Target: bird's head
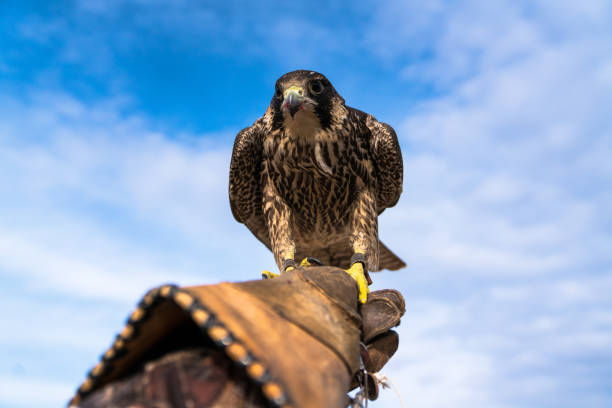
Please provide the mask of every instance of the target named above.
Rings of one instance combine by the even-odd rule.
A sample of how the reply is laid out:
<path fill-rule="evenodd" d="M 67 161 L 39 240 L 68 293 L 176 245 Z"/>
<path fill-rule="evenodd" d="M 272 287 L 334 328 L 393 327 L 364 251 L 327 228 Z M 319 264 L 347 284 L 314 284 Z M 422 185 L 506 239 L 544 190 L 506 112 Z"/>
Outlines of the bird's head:
<path fill-rule="evenodd" d="M 270 106 L 274 119 L 275 125 L 291 130 L 299 134 L 307 135 L 319 129 L 328 128 L 333 121 L 339 106 L 344 106 L 344 101 L 334 88 L 328 79 L 323 75 L 313 71 L 299 70 L 285 74 L 276 81 L 275 94 L 271 102 Z"/>

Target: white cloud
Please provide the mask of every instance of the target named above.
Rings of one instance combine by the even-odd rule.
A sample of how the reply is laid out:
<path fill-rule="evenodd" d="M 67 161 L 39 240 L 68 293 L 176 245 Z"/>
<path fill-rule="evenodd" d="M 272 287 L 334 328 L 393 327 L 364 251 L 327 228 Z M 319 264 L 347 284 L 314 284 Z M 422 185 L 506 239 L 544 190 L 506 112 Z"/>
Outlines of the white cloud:
<path fill-rule="evenodd" d="M 15 388 L 2 396 L 9 405 L 38 406 L 38 400 L 20 394 L 26 386 L 43 381 L 34 359 L 43 344 L 46 350 L 68 352 L 82 361 L 76 376 L 73 368 L 61 368 L 57 377 L 73 379 L 72 387 L 45 382 L 50 395 L 45 403 L 66 401 L 77 384 L 120 328 L 125 317 L 148 288 L 169 282 L 185 285 L 203 284 L 221 279 L 234 280 L 257 279 L 262 268 L 274 266 L 271 254 L 251 236 L 247 229 L 233 220 L 228 204 L 227 187 L 230 146 L 221 145 L 205 135 L 165 134 L 156 131 L 146 117 L 124 112 L 129 105 L 124 97 L 96 103 L 85 103 L 61 92 L 31 91 L 17 97 L 4 96 L 0 103 L 0 182 L 0 276 L 3 282 L 3 309 L 13 311 L 5 323 L 8 327 L 0 342 L 24 360 L 16 362 L 12 352 L 3 356 L 2 361 L 27 369 L 21 378 L 14 378 Z M 12 375 L 11 366 L 0 367 L 0 376 Z M 12 297 L 13 291 L 27 295 L 27 301 Z M 61 363 L 46 355 L 43 359 L 50 365 Z"/>
<path fill-rule="evenodd" d="M 602 44 L 592 37 L 556 41 L 550 38 L 540 18 L 524 16 L 525 12 L 515 7 L 474 7 L 446 12 L 437 26 L 441 37 L 453 47 L 437 46 L 434 62 L 452 73 L 462 69 L 444 60 L 449 48 L 468 56 L 467 48 L 476 50 L 478 55 L 474 60 L 490 59 L 497 62 L 477 65 L 469 70 L 473 73 L 468 79 L 458 82 L 443 95 L 417 107 L 398 130 L 410 152 L 407 156 L 405 197 L 400 203 L 401 211 L 391 211 L 387 217 L 400 218 L 411 217 L 411 230 L 430 230 L 416 242 L 413 258 L 431 258 L 435 249 L 422 250 L 431 234 L 431 243 L 443 259 L 476 272 L 480 270 L 539 273 L 579 267 L 592 253 L 592 241 L 610 242 L 609 232 L 602 228 L 599 216 L 607 201 L 606 192 L 591 188 L 592 179 L 610 181 L 606 152 L 612 144 L 607 109 L 611 87 L 595 75 L 611 62 L 610 56 L 600 53 Z M 541 41 L 511 41 L 511 50 L 496 41 L 509 26 L 496 19 L 484 19 L 480 13 L 500 15 L 512 26 L 529 26 L 533 36 L 540 37 Z M 470 35 L 469 30 L 493 32 L 489 35 Z M 459 37 L 463 27 L 467 30 L 468 39 Z M 599 252 L 600 259 L 611 260 L 605 253 Z M 469 47 L 459 41 L 469 42 Z"/>
<path fill-rule="evenodd" d="M 228 207 L 227 180 L 230 151 L 227 146 L 216 146 L 205 138 L 191 145 L 151 131 L 143 118 L 128 116 L 122 120 L 116 108 L 87 106 L 65 95 L 34 94 L 31 106 L 21 105 L 20 101 L 9 101 L 0 131 L 1 183 L 0 191 L 5 198 L 1 206 L 5 215 L 0 223 L 2 231 L 0 267 L 7 273 L 31 277 L 39 287 L 71 293 L 75 296 L 122 299 L 131 298 L 145 286 L 170 280 L 187 282 L 204 281 L 216 274 L 213 268 L 245 266 L 249 259 L 235 256 L 236 248 L 255 248 L 255 257 L 267 257 L 263 248 L 258 249 L 246 229 L 234 222 Z M 247 272 L 237 272 L 236 277 L 245 276 Z"/>
<path fill-rule="evenodd" d="M 608 74 L 611 60 L 605 40 L 612 32 L 599 13 L 610 16 L 610 4 L 584 9 L 575 4 L 498 2 L 494 3 L 470 2 L 442 7 L 431 1 L 423 7 L 390 2 L 378 17 L 390 23 L 368 37 L 379 46 L 380 58 L 399 61 L 407 55 L 425 51 L 427 57 L 412 63 L 404 70 L 410 81 L 429 81 L 439 92 L 437 96 L 412 108 L 398 131 L 405 147 L 405 193 L 398 207 L 383 214 L 381 238 L 408 261 L 408 271 L 374 277 L 381 287 L 399 285 L 411 303 L 416 295 L 426 306 L 421 312 L 408 307 L 400 333 L 400 350 L 388 369 L 411 406 L 577 406 L 606 406 L 610 401 L 607 388 L 596 385 L 606 369 L 587 363 L 594 358 L 609 362 L 612 327 L 610 322 L 612 258 L 608 185 L 612 185 L 609 156 L 612 143 L 608 108 L 612 103 L 612 90 Z M 419 331 L 423 317 L 435 324 L 435 330 Z M 384 396 L 383 406 L 395 406 L 394 396 Z M 592 387 L 587 391 L 577 384 L 577 378 Z M 426 388 L 422 378 L 433 378 Z M 426 364 L 441 355 L 430 368 Z M 446 311 L 440 321 L 438 310 Z"/>

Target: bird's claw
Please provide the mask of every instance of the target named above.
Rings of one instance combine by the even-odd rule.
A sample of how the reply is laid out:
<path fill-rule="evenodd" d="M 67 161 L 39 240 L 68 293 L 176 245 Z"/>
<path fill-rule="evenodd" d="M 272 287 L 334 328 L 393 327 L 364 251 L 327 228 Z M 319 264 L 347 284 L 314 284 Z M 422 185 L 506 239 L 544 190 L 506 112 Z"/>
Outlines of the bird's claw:
<path fill-rule="evenodd" d="M 363 264 L 361 262 L 353 263 L 351 267 L 344 271 L 347 273 L 356 281 L 359 289 L 359 300 L 362 304 L 366 303 L 369 290 L 367 280 L 365 276 Z"/>
<path fill-rule="evenodd" d="M 265 270 L 263 270 L 262 273 L 262 279 L 272 279 L 277 277 L 281 275 L 279 274 Z"/>
<path fill-rule="evenodd" d="M 303 258 L 299 265 L 300 267 L 319 266 L 323 266 L 323 263 L 319 260 L 317 258 L 309 257 L 305 257 L 307 258 Z"/>
<path fill-rule="evenodd" d="M 300 262 L 299 267 L 320 266 L 324 265 L 318 259 L 310 257 L 306 257 Z M 262 274 L 262 279 L 272 279 L 280 276 L 280 274 L 264 270 L 263 269 Z M 285 272 L 295 269 L 294 265 L 290 265 L 285 268 Z"/>

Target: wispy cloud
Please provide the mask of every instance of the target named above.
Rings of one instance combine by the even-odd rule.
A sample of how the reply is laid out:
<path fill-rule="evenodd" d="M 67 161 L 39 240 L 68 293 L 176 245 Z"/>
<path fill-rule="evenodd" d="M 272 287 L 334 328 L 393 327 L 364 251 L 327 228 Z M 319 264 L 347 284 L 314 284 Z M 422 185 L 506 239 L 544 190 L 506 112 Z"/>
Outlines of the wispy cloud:
<path fill-rule="evenodd" d="M 612 185 L 608 158 L 612 152 L 612 134 L 608 109 L 612 87 L 608 74 L 612 60 L 604 39 L 611 32 L 600 16 L 611 14 L 608 6 L 590 8 L 569 4 L 475 3 L 454 6 L 430 1 L 424 8 L 391 2 L 378 16 L 391 24 L 369 36 L 379 47 L 381 58 L 400 60 L 415 50 L 425 56 L 408 64 L 404 72 L 409 81 L 430 81 L 439 94 L 411 108 L 398 132 L 407 148 L 405 194 L 397 209 L 383 215 L 382 235 L 392 242 L 406 242 L 404 249 L 410 276 L 381 277 L 384 287 L 400 280 L 408 297 L 408 310 L 432 302 L 421 312 L 428 321 L 437 319 L 426 312 L 443 310 L 446 317 L 430 330 L 420 330 L 418 312 L 407 312 L 406 325 L 401 330 L 400 365 L 388 368 L 410 394 L 415 406 L 605 406 L 610 400 L 609 390 L 598 380 L 608 372 L 612 326 L 609 320 L 612 259 L 609 204 L 611 195 L 602 185 Z M 393 404 L 393 396 L 385 396 L 385 403 Z M 424 365 L 433 360 L 431 371 Z M 594 358 L 607 363 L 592 364 Z M 456 359 L 467 354 L 465 362 Z"/>
<path fill-rule="evenodd" d="M 145 117 L 123 116 L 112 106 L 89 106 L 64 95 L 34 94 L 29 105 L 13 100 L 3 119 L 2 139 L 2 194 L 7 198 L 2 204 L 4 214 L 9 216 L 0 225 L 5 232 L 0 244 L 4 269 L 22 275 L 26 272 L 55 285 L 57 289 L 79 293 L 83 296 L 134 296 L 130 278 L 142 290 L 143 278 L 150 284 L 164 279 L 187 277 L 205 279 L 211 273 L 201 269 L 195 259 L 228 257 L 236 242 L 243 242 L 230 234 L 243 231 L 233 220 L 227 204 L 227 176 L 230 151 L 228 146 L 220 146 L 205 137 L 197 139 L 183 135 L 182 140 L 172 140 L 148 128 Z M 192 252 L 194 259 L 180 261 L 186 251 Z M 236 259 L 234 265 L 244 265 L 245 260 Z M 230 232 L 211 239 L 219 231 Z M 149 251 L 156 247 L 160 251 L 157 255 Z"/>
<path fill-rule="evenodd" d="M 76 361 L 82 361 L 80 367 L 64 366 L 62 379 L 71 379 L 75 387 L 87 368 L 110 341 L 131 308 L 148 288 L 167 282 L 189 285 L 217 281 L 221 275 L 226 279 L 240 280 L 256 278 L 259 272 L 251 265 L 274 265 L 267 250 L 251 238 L 245 228 L 233 221 L 227 202 L 227 177 L 231 145 L 219 144 L 213 136 L 179 133 L 168 135 L 155 129 L 146 116 L 126 113 L 126 98 L 88 103 L 61 92 L 37 90 L 18 96 L 4 96 L 0 116 L 0 214 L 0 274 L 3 284 L 3 309 L 14 311 L 6 322 L 11 329 L 0 342 L 14 352 L 3 356 L 4 366 L 0 367 L 0 376 L 13 376 L 17 386 L 9 393 L 3 393 L 2 401 L 10 405 L 38 406 L 39 401 L 17 393 L 30 382 L 43 381 L 45 374 L 38 369 L 42 360 L 47 365 L 59 364 L 49 356 L 64 355 L 69 349 Z M 50 391 L 47 402 L 63 404 L 70 394 L 58 395 L 66 388 L 49 383 Z M 26 301 L 11 295 L 14 290 L 28 297 Z M 35 351 L 44 349 L 51 353 L 40 358 Z"/>
<path fill-rule="evenodd" d="M 228 124 L 229 133 L 199 134 L 157 122 L 117 81 L 129 73 L 116 72 L 116 57 L 140 52 L 143 35 L 172 39 L 173 47 L 185 47 L 245 57 L 267 56 L 278 71 L 288 62 L 331 61 L 333 66 L 386 66 L 388 89 L 418 87 L 431 90 L 417 99 L 391 93 L 383 99 L 390 106 L 372 113 L 384 121 L 399 105 L 403 119 L 395 126 L 402 143 L 405 161 L 405 193 L 398 206 L 384 213 L 380 220 L 381 238 L 410 265 L 404 272 L 376 274 L 374 288 L 397 287 L 405 294 L 408 309 L 400 330 L 401 348 L 387 368 L 410 407 L 476 406 L 511 407 L 609 406 L 612 399 L 606 380 L 611 374 L 612 292 L 612 192 L 612 130 L 608 113 L 612 100 L 612 59 L 609 52 L 609 2 L 441 2 L 389 2 L 372 8 L 329 6 L 338 22 L 316 21 L 324 8 L 308 11 L 293 3 L 272 11 L 254 5 L 238 10 L 231 4 L 215 9 L 184 3 L 104 2 L 84 1 L 66 18 L 38 18 L 19 24 L 19 36 L 59 50 L 56 62 L 99 70 L 108 76 L 112 97 L 87 98 L 41 81 L 0 98 L 0 271 L 3 281 L 3 309 L 16 311 L 8 323 L 14 330 L 0 340 L 5 347 L 21 347 L 0 370 L 0 377 L 18 377 L 3 403 L 37 406 L 39 400 L 25 400 L 21 390 L 48 377 L 37 368 L 36 341 L 48 347 L 50 356 L 70 348 L 78 361 L 60 376 L 76 385 L 146 287 L 170 280 L 185 284 L 256 278 L 257 268 L 272 264 L 271 256 L 230 214 L 227 201 L 227 173 L 232 137 L 239 124 Z M 130 24 L 121 25 L 114 34 L 77 35 L 93 20 L 116 27 L 126 10 L 138 10 Z M 372 100 L 379 96 L 374 75 L 367 82 L 346 80 L 347 92 Z M 57 403 L 65 402 L 64 383 L 56 378 L 47 383 Z M 394 394 L 383 392 L 379 406 L 397 406 Z M 87 335 L 71 337 L 73 327 L 80 327 Z M 27 302 L 10 293 L 14 290 L 27 295 Z M 16 68 L 9 55 L 6 69 Z"/>
<path fill-rule="evenodd" d="M 353 25 L 344 23 L 342 19 L 337 19 L 334 26 L 319 23 L 320 18 L 326 19 L 329 14 L 337 16 L 355 15 L 360 12 L 357 8 L 322 2 L 317 13 L 308 5 L 297 3 L 272 4 L 236 2 L 232 1 L 214 6 L 187 2 L 166 2 L 116 1 L 103 2 L 86 0 L 77 2 L 77 6 L 60 14 L 42 17 L 34 15 L 19 23 L 18 32 L 23 38 L 43 44 L 56 43 L 60 62 L 76 63 L 90 70 L 107 73 L 118 68 L 117 59 L 124 58 L 131 53 L 155 47 L 153 43 L 143 43 L 140 38 L 144 35 L 160 40 L 170 38 L 177 48 L 189 48 L 196 54 L 222 55 L 234 59 L 249 57 L 294 66 L 306 65 L 322 53 L 332 58 L 332 53 L 353 55 L 364 50 Z M 117 28 L 111 31 L 104 29 L 110 24 Z M 91 26 L 98 26 L 100 30 L 91 30 Z M 352 47 L 344 46 L 351 40 Z"/>

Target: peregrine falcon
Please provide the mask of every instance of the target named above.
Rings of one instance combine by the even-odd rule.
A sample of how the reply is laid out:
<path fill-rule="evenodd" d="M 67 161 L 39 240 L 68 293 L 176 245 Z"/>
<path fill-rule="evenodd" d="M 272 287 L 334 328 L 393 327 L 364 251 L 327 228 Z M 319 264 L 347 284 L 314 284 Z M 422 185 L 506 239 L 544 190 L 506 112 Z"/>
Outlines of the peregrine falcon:
<path fill-rule="evenodd" d="M 339 266 L 356 279 L 360 290 L 360 301 L 365 302 L 368 293 L 369 271 L 398 270 L 406 264 L 378 240 L 377 216 L 396 204 L 402 191 L 403 165 L 399 143 L 393 128 L 370 115 L 348 106 L 325 76 L 314 71 L 298 70 L 283 75 L 276 82 L 274 95 L 265 114 L 251 126 L 240 131 L 235 139 L 230 168 L 229 193 L 231 209 L 235 219 L 246 225 L 253 234 L 273 252 L 276 263 L 281 273 L 297 265 L 296 260 L 314 258 L 327 265 Z"/>

